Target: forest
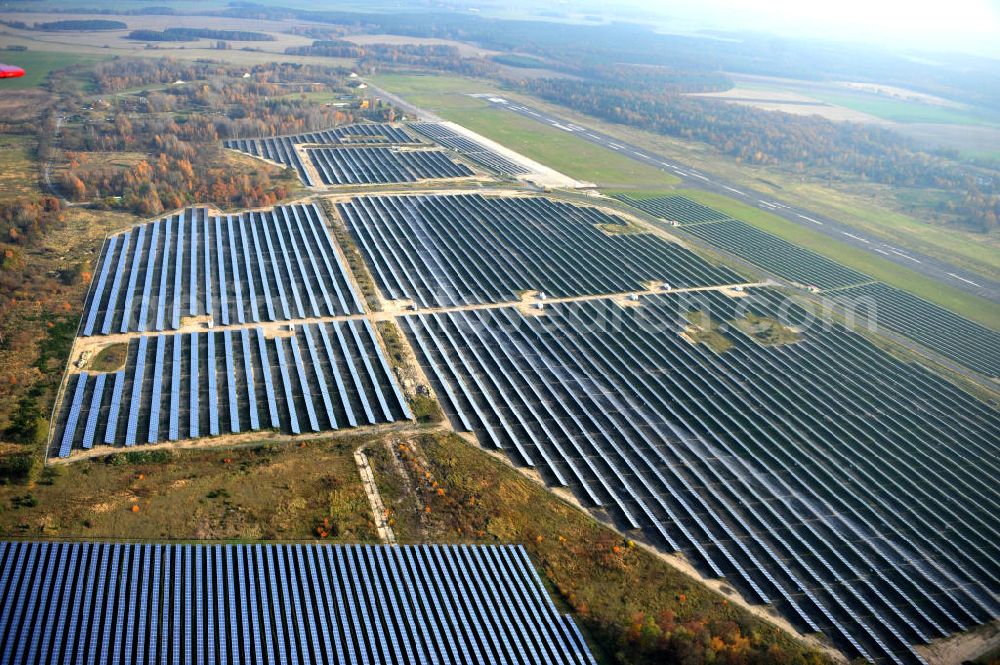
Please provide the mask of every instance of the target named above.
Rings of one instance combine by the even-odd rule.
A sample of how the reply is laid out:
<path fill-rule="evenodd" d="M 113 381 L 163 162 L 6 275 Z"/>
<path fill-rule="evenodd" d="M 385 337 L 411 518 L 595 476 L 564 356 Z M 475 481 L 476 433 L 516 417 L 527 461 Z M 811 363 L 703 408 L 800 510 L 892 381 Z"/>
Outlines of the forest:
<path fill-rule="evenodd" d="M 962 164 L 943 153 L 933 154 L 922 150 L 895 132 L 874 126 L 831 121 L 818 116 L 801 116 L 765 111 L 748 106 L 685 96 L 686 85 L 655 84 L 620 76 L 610 80 L 531 79 L 521 82 L 522 89 L 539 97 L 612 122 L 630 125 L 665 135 L 707 143 L 740 162 L 757 165 L 778 165 L 798 172 L 819 171 L 832 180 L 850 177 L 898 187 L 943 190 L 949 195 L 935 210 L 940 222 L 953 223 L 971 231 L 987 232 L 997 227 L 1000 216 L 1000 174 Z"/>
<path fill-rule="evenodd" d="M 364 110 L 317 105 L 304 101 L 297 93 L 332 91 L 348 95 L 346 70 L 286 64 L 247 70 L 222 64 L 122 59 L 94 66 L 95 86 L 109 93 L 162 82 L 190 81 L 129 97 L 126 108 L 95 107 L 82 121 L 65 126 L 58 143 L 63 167 L 57 183 L 71 200 L 127 210 L 146 217 L 194 203 L 214 204 L 223 208 L 270 205 L 288 196 L 299 182 L 290 169 L 276 177 L 259 164 L 235 165 L 220 146 L 224 139 L 302 132 L 341 124 L 381 112 Z M 127 167 L 104 158 L 107 154 L 142 155 Z"/>
<path fill-rule="evenodd" d="M 821 117 L 779 113 L 684 94 L 728 89 L 733 83 L 722 73 L 698 69 L 690 70 L 667 66 L 531 60 L 518 62 L 522 65 L 543 66 L 572 75 L 558 78 L 534 78 L 503 73 L 495 59 L 464 58 L 456 47 L 445 45 L 383 44 L 358 45 L 344 39 L 317 40 L 310 46 L 288 48 L 289 54 L 355 58 L 361 70 L 368 73 L 385 67 L 416 67 L 496 80 L 515 89 L 615 123 L 621 123 L 668 136 L 706 143 L 740 163 L 778 167 L 830 181 L 865 181 L 913 190 L 933 190 L 939 194 L 932 205 L 922 205 L 918 214 L 935 223 L 986 234 L 997 227 L 1000 216 L 1000 174 L 987 168 L 959 162 L 954 151 L 927 152 L 896 132 L 876 126 L 831 121 Z"/>
<path fill-rule="evenodd" d="M 175 27 L 161 31 L 145 29 L 134 30 L 129 33 L 128 39 L 142 41 L 158 41 L 175 42 L 194 41 L 200 39 L 246 41 L 274 41 L 275 37 L 269 34 L 257 32 L 232 30 L 199 28 Z"/>
<path fill-rule="evenodd" d="M 63 20 L 50 22 L 38 23 L 34 24 L 34 29 L 44 31 L 104 31 L 123 30 L 128 28 L 127 24 L 120 21 L 97 19 L 85 19 L 83 20 Z"/>
<path fill-rule="evenodd" d="M 363 46 L 344 40 L 316 40 L 311 46 L 290 47 L 286 49 L 286 54 L 328 57 L 355 58 L 363 71 L 370 71 L 379 66 L 418 66 L 476 77 L 488 77 L 498 75 L 499 69 L 493 61 L 477 58 L 463 58 L 456 47 L 447 45 L 389 44 L 368 44 Z"/>

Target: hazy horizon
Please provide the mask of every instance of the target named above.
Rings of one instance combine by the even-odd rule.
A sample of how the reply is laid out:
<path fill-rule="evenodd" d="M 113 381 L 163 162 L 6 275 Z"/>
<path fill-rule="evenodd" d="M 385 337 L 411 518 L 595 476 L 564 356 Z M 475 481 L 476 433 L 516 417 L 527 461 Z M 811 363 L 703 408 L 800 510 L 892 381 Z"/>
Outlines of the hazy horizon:
<path fill-rule="evenodd" d="M 1000 7 L 988 0 L 954 0 L 949 4 L 892 0 L 840 0 L 836 3 L 803 3 L 796 0 L 759 0 L 749 3 L 745 0 L 675 0 L 666 5 L 660 0 L 620 0 L 611 4 L 562 2 L 560 8 L 583 12 L 592 11 L 623 20 L 664 20 L 663 29 L 687 31 L 711 30 L 766 32 L 779 36 L 868 43 L 898 50 L 968 53 L 972 55 L 1000 58 Z M 637 9 L 645 13 L 644 17 L 636 16 Z"/>

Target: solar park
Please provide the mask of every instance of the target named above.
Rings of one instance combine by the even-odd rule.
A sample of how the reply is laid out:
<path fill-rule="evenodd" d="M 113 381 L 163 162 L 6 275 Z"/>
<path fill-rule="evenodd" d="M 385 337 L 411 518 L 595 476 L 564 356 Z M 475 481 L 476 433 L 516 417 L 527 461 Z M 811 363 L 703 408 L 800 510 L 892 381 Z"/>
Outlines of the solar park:
<path fill-rule="evenodd" d="M 462 155 L 470 160 L 503 176 L 515 176 L 529 173 L 528 169 L 505 157 L 483 144 L 453 130 L 439 123 L 420 122 L 408 125 L 413 129 L 419 132 L 438 144 Z"/>
<path fill-rule="evenodd" d="M 728 215 L 698 203 L 680 195 L 637 199 L 626 195 L 615 195 L 618 199 L 651 215 L 683 225 L 711 221 L 719 221 L 728 219 Z"/>
<path fill-rule="evenodd" d="M 743 280 L 730 270 L 712 265 L 683 247 L 648 233 L 628 233 L 624 220 L 591 207 L 576 206 L 538 197 L 493 197 L 462 195 L 358 197 L 338 205 L 338 210 L 373 269 L 375 278 L 388 300 L 410 299 L 424 307 L 445 306 L 517 300 L 520 291 L 538 290 L 555 297 L 643 290 L 645 281 L 660 281 L 678 287 L 736 283 Z"/>
<path fill-rule="evenodd" d="M 190 208 L 173 215 L 146 223 L 110 237 L 104 245 L 93 286 L 87 300 L 80 332 L 83 336 L 181 329 L 188 317 L 206 317 L 217 325 L 360 314 L 363 310 L 318 207 L 312 204 L 284 206 L 236 215 L 210 215 L 205 208 Z"/>
<path fill-rule="evenodd" d="M 253 663 L 544 663 L 580 665 L 595 663 L 574 620 L 556 610 L 524 549 L 518 546 L 469 546 L 163 545 L 157 544 L 0 542 L 0 661 L 12 665 L 71 662 L 248 664 Z"/>
<path fill-rule="evenodd" d="M 474 172 L 465 165 L 452 160 L 441 150 L 410 150 L 402 151 L 390 148 L 374 147 L 358 147 L 354 148 L 308 148 L 307 153 L 325 185 L 353 185 L 408 183 L 423 180 L 461 178 L 475 176 Z"/>
<path fill-rule="evenodd" d="M 224 147 L 290 167 L 295 169 L 303 183 L 311 186 L 318 185 L 312 179 L 302 162 L 296 147 L 303 145 L 338 146 L 381 145 L 422 145 L 421 141 L 415 138 L 404 128 L 384 123 L 359 123 L 337 127 L 327 130 L 280 136 L 243 139 L 230 139 L 223 142 Z"/>
<path fill-rule="evenodd" d="M 877 327 L 908 338 L 944 357 L 991 378 L 1000 377 L 1000 336 L 996 332 L 916 296 L 885 284 L 766 232 L 681 196 L 673 196 L 638 200 L 622 195 L 617 198 L 643 211 L 666 220 L 678 221 L 682 232 L 747 261 L 776 276 L 803 285 L 813 287 L 850 308 L 858 318 L 872 318 Z"/>
<path fill-rule="evenodd" d="M 112 373 L 71 372 L 62 395 L 51 452 L 60 457 L 102 446 L 130 446 L 267 430 L 296 435 L 413 418 L 385 357 L 371 322 L 361 316 L 364 310 L 319 208 L 311 204 L 286 206 L 234 215 L 212 216 L 205 209 L 193 208 L 113 235 L 105 242 L 79 331 L 81 337 L 108 335 L 129 344 L 124 367 Z M 296 322 L 275 328 L 274 322 Z"/>
<path fill-rule="evenodd" d="M 58 456 L 67 458 L 74 448 L 89 450 L 95 445 L 127 446 L 271 429 L 292 434 L 323 431 L 413 418 L 368 320 L 294 325 L 292 334 L 270 333 L 259 327 L 213 332 L 142 336 L 130 342 L 126 368 L 113 374 L 81 372 L 71 375 L 63 402 L 65 415 L 58 422 Z"/>
<path fill-rule="evenodd" d="M 855 316 L 873 318 L 878 326 L 911 338 L 930 349 L 988 377 L 1000 378 L 1000 334 L 992 330 L 906 292 L 881 283 L 871 283 L 837 291 L 831 294 L 834 298 L 853 305 Z"/>
<path fill-rule="evenodd" d="M 599 208 L 535 195 L 418 194 L 354 196 L 335 205 L 386 303 L 411 301 L 407 311 L 366 312 L 321 210 L 311 203 L 223 216 L 193 207 L 112 236 L 104 244 L 79 331 L 80 339 L 126 341 L 125 368 L 109 373 L 70 370 L 58 404 L 50 455 L 272 430 L 293 435 L 414 419 L 371 322 L 397 320 L 454 428 L 556 487 L 567 489 L 595 516 L 663 551 L 678 553 L 708 577 L 723 578 L 750 601 L 771 605 L 804 632 L 823 632 L 848 654 L 879 662 L 923 662 L 914 646 L 986 623 L 998 615 L 1000 489 L 981 480 L 998 475 L 1000 412 L 914 362 L 904 362 L 838 324 L 817 325 L 801 307 L 657 232 Z M 220 662 L 320 661 L 407 662 L 593 662 L 575 626 L 552 607 L 522 550 L 516 548 L 88 545 L 0 544 L 0 575 L 23 581 L 66 575 L 65 593 L 9 602 L 0 618 L 0 649 L 40 663 L 53 649 L 82 654 L 113 624 L 103 608 L 136 608 L 125 631 L 113 630 L 114 653 L 126 662 L 195 653 Z M 837 296 L 868 295 L 887 308 L 884 326 L 934 348 L 953 347 L 950 357 L 995 376 L 990 331 L 942 317 L 921 301 L 681 196 L 628 203 L 680 224 L 681 231 L 784 278 Z M 294 146 L 303 145 L 326 185 L 421 181 L 420 167 L 441 178 L 462 165 L 435 151 L 384 147 L 413 138 L 403 129 L 364 124 L 364 130 L 297 135 L 228 145 L 305 171 Z M 499 174 L 516 175 L 518 165 L 437 123 L 417 123 L 411 128 Z M 692 329 L 692 313 L 703 313 L 725 349 L 702 343 Z M 783 322 L 792 339 L 776 343 L 753 333 L 760 320 Z M 28 631 L 20 614 L 71 632 L 50 642 L 47 631 Z M 84 565 L 109 576 L 81 589 Z M 404 173 L 403 154 L 436 160 Z M 128 576 L 130 592 L 127 597 L 115 575 Z"/>
<path fill-rule="evenodd" d="M 823 630 L 861 656 L 894 662 L 920 661 L 911 646 L 990 620 L 1000 611 L 996 597 L 1000 492 L 980 479 L 997 475 L 999 413 L 916 365 L 902 363 L 842 327 L 807 333 L 803 342 L 770 348 L 730 328 L 731 349 L 720 354 L 682 338 L 684 310 L 700 309 L 723 321 L 738 317 L 739 306 L 764 316 L 777 316 L 783 301 L 772 291 L 755 289 L 747 300 L 710 291 L 643 296 L 641 307 L 625 309 L 602 300 L 548 305 L 545 317 L 528 317 L 510 308 L 402 316 L 401 320 L 457 429 L 475 432 L 484 446 L 505 451 L 515 463 L 537 469 L 550 485 L 570 488 L 583 504 L 610 517 L 626 531 L 638 530 L 660 548 L 680 552 L 714 577 L 725 577 L 749 598 L 774 605 L 809 630 Z"/>

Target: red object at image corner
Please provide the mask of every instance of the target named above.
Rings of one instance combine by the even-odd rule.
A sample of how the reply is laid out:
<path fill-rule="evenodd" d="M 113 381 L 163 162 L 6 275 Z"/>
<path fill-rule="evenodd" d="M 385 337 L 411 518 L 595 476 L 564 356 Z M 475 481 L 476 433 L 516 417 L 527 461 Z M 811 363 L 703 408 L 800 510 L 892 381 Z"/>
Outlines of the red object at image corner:
<path fill-rule="evenodd" d="M 0 64 L 0 79 L 5 78 L 14 78 L 23 76 L 25 74 L 24 70 L 18 67 L 2 64 Z"/>

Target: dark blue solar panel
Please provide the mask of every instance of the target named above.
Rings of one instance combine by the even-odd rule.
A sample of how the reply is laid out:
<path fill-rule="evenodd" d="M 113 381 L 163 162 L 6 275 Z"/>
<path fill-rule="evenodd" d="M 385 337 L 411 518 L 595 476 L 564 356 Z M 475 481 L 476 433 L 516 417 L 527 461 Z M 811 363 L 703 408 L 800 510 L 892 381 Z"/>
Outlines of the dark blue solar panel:
<path fill-rule="evenodd" d="M 81 445 L 85 449 L 90 449 L 93 444 L 97 429 L 98 420 L 100 413 L 106 381 L 108 375 L 102 373 L 97 375 L 94 386 L 94 391 L 91 399 L 83 440 Z"/>
<path fill-rule="evenodd" d="M 157 311 L 155 328 L 158 332 L 164 329 L 165 318 L 166 296 L 168 280 L 168 273 L 173 227 L 173 218 L 167 218 L 165 226 L 165 231 L 163 256 L 160 267 L 160 278 L 159 289 L 156 297 L 157 305 Z"/>
<path fill-rule="evenodd" d="M 298 344 L 297 334 L 289 339 L 289 343 L 299 383 L 301 394 L 306 407 L 307 414 L 312 431 L 319 431 L 319 426 L 316 415 L 308 380 L 302 359 Z"/>
<path fill-rule="evenodd" d="M 277 403 L 272 380 L 272 369 L 266 347 L 266 340 L 262 329 L 257 327 L 256 332 L 259 353 L 263 368 L 262 374 L 265 386 L 266 401 L 268 405 L 271 427 L 276 429 L 281 427 L 277 407 Z"/>
<path fill-rule="evenodd" d="M 294 390 L 291 383 L 285 358 L 284 350 L 283 337 L 274 337 L 275 348 L 279 366 L 279 370 L 283 385 L 290 422 L 290 428 L 291 432 L 297 434 L 301 433 L 299 423 L 297 418 L 294 400 Z"/>
<path fill-rule="evenodd" d="M 59 457 L 68 457 L 70 453 L 81 411 L 88 374 L 84 372 L 78 375 L 77 382 L 75 387 L 68 417 L 60 444 Z"/>
<path fill-rule="evenodd" d="M 181 388 L 180 384 L 181 378 L 182 348 L 183 336 L 178 334 L 172 337 L 173 348 L 172 349 L 171 378 L 171 390 L 168 439 L 174 441 L 179 440 L 180 402 Z"/>
<path fill-rule="evenodd" d="M 87 314 L 86 322 L 83 331 L 83 336 L 88 336 L 92 334 L 96 319 L 104 293 L 105 286 L 117 244 L 118 236 L 111 236 L 105 247 L 105 252 L 104 259 Z M 113 308 L 114 303 L 109 303 L 109 308 Z"/>
<path fill-rule="evenodd" d="M 122 396 L 124 386 L 125 374 L 124 369 L 115 373 L 115 378 L 105 434 L 104 441 L 105 444 L 113 444 L 116 436 L 117 425 L 119 418 Z"/>
<path fill-rule="evenodd" d="M 199 421 L 199 400 L 200 396 L 199 369 L 199 352 L 198 347 L 199 341 L 199 337 L 198 333 L 190 333 L 190 400 L 189 413 L 190 417 L 189 438 L 198 438 L 200 434 Z"/>
<path fill-rule="evenodd" d="M 215 333 L 209 332 L 206 336 L 207 343 L 206 360 L 208 387 L 208 400 L 209 428 L 210 434 L 214 436 L 220 434 L 218 406 L 218 398 L 216 368 L 215 345 Z"/>
<path fill-rule="evenodd" d="M 232 334 L 231 330 L 225 330 L 223 334 L 224 338 L 224 345 L 226 369 L 226 380 L 228 391 L 229 415 L 231 432 L 236 433 L 240 432 L 239 411 L 237 399 L 236 374 L 233 355 Z"/>
<path fill-rule="evenodd" d="M 132 254 L 132 259 L 129 277 L 125 292 L 125 300 L 123 308 L 124 311 L 119 331 L 123 333 L 128 331 L 132 318 L 132 307 L 134 294 L 138 278 L 140 262 L 144 251 L 144 241 L 146 233 L 146 226 L 144 225 L 139 228 Z"/>
<path fill-rule="evenodd" d="M 159 249 L 158 244 L 160 224 L 159 220 L 153 222 L 151 226 L 150 245 L 145 264 L 145 271 L 143 287 L 137 324 L 137 331 L 146 331 L 147 323 L 148 312 L 157 258 Z"/>
<path fill-rule="evenodd" d="M 131 237 L 131 231 L 123 233 L 122 240 L 122 245 L 117 263 L 114 272 L 114 276 L 111 290 L 109 297 L 101 332 L 106 335 L 110 333 L 117 308 L 118 297 L 125 269 L 126 262 L 129 252 Z"/>
<path fill-rule="evenodd" d="M 141 336 L 138 342 L 138 351 L 135 365 L 129 411 L 127 415 L 127 426 L 125 442 L 125 446 L 133 446 L 136 442 L 136 436 L 141 405 L 142 387 L 148 342 L 149 337 Z"/>
<path fill-rule="evenodd" d="M 245 373 L 247 385 L 247 397 L 249 404 L 250 412 L 251 430 L 257 431 L 260 427 L 256 393 L 253 372 L 250 333 L 248 329 L 245 328 L 240 331 L 241 335 L 241 343 Z"/>
<path fill-rule="evenodd" d="M 173 329 L 180 329 L 183 262 L 185 243 L 185 228 L 187 224 L 186 216 L 187 210 L 181 210 L 177 225 L 177 241 L 175 253 L 174 276 L 173 297 L 171 323 Z"/>
<path fill-rule="evenodd" d="M 156 343 L 155 358 L 153 372 L 153 382 L 152 395 L 150 401 L 150 417 L 147 443 L 154 443 L 158 440 L 159 430 L 159 415 L 162 396 L 162 388 L 163 364 L 165 352 L 166 341 L 166 337 L 161 335 L 156 337 Z"/>
<path fill-rule="evenodd" d="M 214 217 L 215 246 L 216 252 L 216 263 L 218 274 L 219 294 L 220 304 L 221 320 L 223 325 L 227 325 L 230 323 L 227 288 L 228 284 L 224 254 L 224 245 L 222 235 L 222 221 L 220 217 Z"/>

